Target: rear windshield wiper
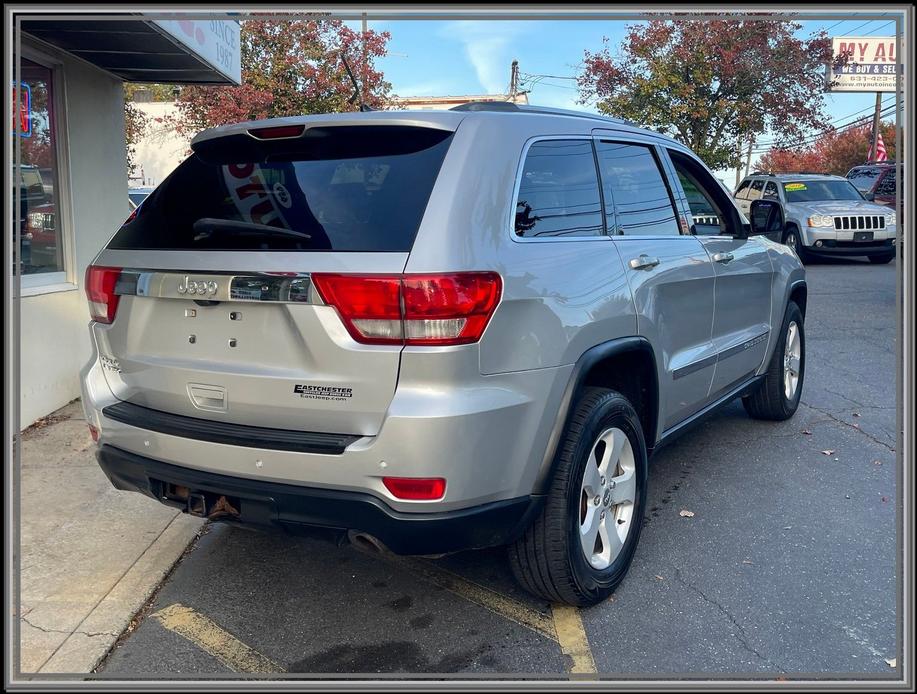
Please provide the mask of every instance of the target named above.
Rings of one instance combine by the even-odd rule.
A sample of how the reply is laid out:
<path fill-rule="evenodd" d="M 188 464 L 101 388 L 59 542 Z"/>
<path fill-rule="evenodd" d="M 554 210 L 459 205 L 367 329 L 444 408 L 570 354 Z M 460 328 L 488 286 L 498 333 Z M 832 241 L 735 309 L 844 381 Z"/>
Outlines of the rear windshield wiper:
<path fill-rule="evenodd" d="M 265 225 L 252 222 L 241 221 L 212 218 L 200 218 L 193 225 L 194 232 L 203 233 L 209 231 L 248 231 L 263 232 L 306 239 L 312 239 L 311 235 L 306 233 L 269 225 Z"/>

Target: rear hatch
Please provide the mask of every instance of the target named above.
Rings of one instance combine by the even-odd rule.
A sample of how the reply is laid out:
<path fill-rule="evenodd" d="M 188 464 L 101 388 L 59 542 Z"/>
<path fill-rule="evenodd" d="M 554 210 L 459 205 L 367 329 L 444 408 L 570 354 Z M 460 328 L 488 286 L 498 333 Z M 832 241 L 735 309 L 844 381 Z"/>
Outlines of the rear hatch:
<path fill-rule="evenodd" d="M 118 399 L 158 411 L 216 421 L 291 430 L 364 435 L 377 434 L 396 388 L 401 344 L 361 344 L 353 339 L 333 306 L 325 305 L 313 273 L 393 274 L 402 272 L 453 134 L 452 130 L 412 125 L 296 125 L 257 128 L 200 141 L 192 154 L 143 203 L 112 239 L 88 273 L 87 286 L 97 323 L 95 332 L 108 383 Z"/>

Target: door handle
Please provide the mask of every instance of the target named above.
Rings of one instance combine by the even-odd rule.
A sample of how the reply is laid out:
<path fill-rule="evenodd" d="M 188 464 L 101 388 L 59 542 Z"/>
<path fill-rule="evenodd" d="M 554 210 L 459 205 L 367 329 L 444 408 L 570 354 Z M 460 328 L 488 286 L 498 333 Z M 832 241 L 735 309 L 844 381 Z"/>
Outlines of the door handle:
<path fill-rule="evenodd" d="M 713 255 L 712 258 L 714 262 L 727 263 L 734 260 L 734 255 L 729 252 L 718 252 Z"/>
<path fill-rule="evenodd" d="M 645 269 L 657 266 L 660 262 L 659 258 L 647 256 L 643 254 L 638 257 L 630 260 L 628 265 L 633 269 Z"/>

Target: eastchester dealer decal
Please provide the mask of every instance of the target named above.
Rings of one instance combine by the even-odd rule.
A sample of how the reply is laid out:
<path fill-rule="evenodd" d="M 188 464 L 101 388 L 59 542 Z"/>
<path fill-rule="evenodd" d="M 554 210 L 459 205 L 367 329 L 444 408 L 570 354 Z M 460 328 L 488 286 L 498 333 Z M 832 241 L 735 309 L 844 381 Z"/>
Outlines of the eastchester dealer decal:
<path fill-rule="evenodd" d="M 302 398 L 323 400 L 342 401 L 352 397 L 352 388 L 346 387 L 322 386 L 303 384 L 296 384 L 294 387 L 294 393 L 299 395 Z"/>

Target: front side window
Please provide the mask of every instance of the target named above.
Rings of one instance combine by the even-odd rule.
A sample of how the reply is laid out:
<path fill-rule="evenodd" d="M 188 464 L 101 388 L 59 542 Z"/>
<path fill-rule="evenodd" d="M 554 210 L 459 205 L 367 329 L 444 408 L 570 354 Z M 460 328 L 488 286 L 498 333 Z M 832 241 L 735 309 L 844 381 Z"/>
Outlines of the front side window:
<path fill-rule="evenodd" d="M 848 180 L 807 180 L 805 181 L 788 181 L 783 183 L 785 196 L 788 203 L 840 200 L 843 201 L 859 201 L 864 198 Z"/>
<path fill-rule="evenodd" d="M 777 188 L 775 182 L 768 182 L 764 189 L 763 195 L 763 199 L 768 200 L 779 200 L 779 196 Z"/>
<path fill-rule="evenodd" d="M 22 57 L 21 62 L 22 81 L 18 90 L 14 86 L 13 93 L 14 105 L 17 91 L 20 103 L 18 133 L 21 156 L 18 175 L 20 212 L 18 222 L 20 236 L 19 249 L 19 270 L 23 276 L 60 272 L 64 270 L 60 225 L 57 183 L 56 128 L 53 109 L 55 92 L 51 69 Z"/>
<path fill-rule="evenodd" d="M 606 205 L 609 214 L 608 223 L 609 233 L 629 235 L 679 235 L 679 227 L 672 198 L 654 153 L 648 146 L 610 141 L 600 141 L 596 146 Z"/>
<path fill-rule="evenodd" d="M 517 236 L 528 238 L 598 236 L 604 234 L 599 188 L 591 140 L 579 139 L 575 140 L 547 140 L 534 143 L 528 150 L 523 168 L 516 205 L 514 230 Z"/>

